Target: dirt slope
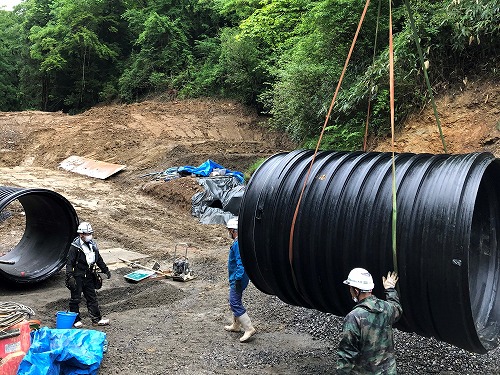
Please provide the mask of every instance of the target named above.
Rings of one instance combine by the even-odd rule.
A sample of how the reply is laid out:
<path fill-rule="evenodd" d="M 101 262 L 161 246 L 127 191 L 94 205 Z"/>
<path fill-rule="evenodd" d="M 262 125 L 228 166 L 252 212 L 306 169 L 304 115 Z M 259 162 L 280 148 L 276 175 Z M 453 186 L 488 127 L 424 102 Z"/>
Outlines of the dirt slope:
<path fill-rule="evenodd" d="M 122 175 L 126 178 L 143 171 L 184 164 L 197 165 L 205 161 L 207 157 L 215 158 L 218 163 L 233 169 L 243 169 L 259 155 L 265 156 L 290 146 L 282 136 L 265 132 L 260 127 L 261 120 L 255 113 L 244 107 L 232 102 L 192 100 L 175 102 L 145 102 L 137 104 L 98 107 L 76 116 L 54 113 L 30 111 L 19 113 L 1 113 L 0 118 L 1 161 L 4 166 L 29 165 L 54 168 L 64 159 L 73 154 L 109 162 L 127 165 L 127 170 Z"/>
<path fill-rule="evenodd" d="M 461 87 L 448 91 L 444 94 L 437 97 L 437 108 L 448 153 L 457 154 L 484 151 L 492 152 L 496 157 L 500 157 L 500 83 L 479 81 L 477 82 L 469 81 Z M 438 154 L 444 151 L 437 124 L 431 104 L 429 102 L 427 107 L 422 111 L 411 116 L 400 131 L 396 134 L 395 145 L 395 151 L 400 152 L 427 153 Z M 374 149 L 378 151 L 391 151 L 392 147 L 390 137 L 379 141 Z"/>
<path fill-rule="evenodd" d="M 149 179 L 142 176 L 176 166 L 189 165 L 198 166 L 209 158 L 229 169 L 243 171 L 256 160 L 282 150 L 293 149 L 293 145 L 284 136 L 267 132 L 261 126 L 262 119 L 249 109 L 232 102 L 204 100 L 144 103 L 98 107 L 76 116 L 54 113 L 30 111 L 19 113 L 0 113 L 0 164 L 2 168 L 1 184 L 7 186 L 40 187 L 54 190 L 70 200 L 83 220 L 92 220 L 103 237 L 120 239 L 130 250 L 150 252 L 170 247 L 175 240 L 186 241 L 186 233 L 197 233 L 197 221 L 189 216 L 191 197 L 199 189 L 195 179 L 182 179 L 166 184 L 148 183 Z M 85 177 L 59 169 L 59 163 L 71 155 L 77 155 L 108 162 L 126 165 L 126 169 L 104 181 Z M 199 241 L 204 244 L 214 237 L 208 228 L 199 234 Z M 149 239 L 162 236 L 162 243 L 157 243 L 151 248 Z M 189 242 L 197 242 L 198 238 L 191 238 Z"/>
<path fill-rule="evenodd" d="M 40 112 L 0 113 L 0 186 L 40 187 L 53 190 L 65 196 L 74 206 L 81 220 L 90 220 L 96 229 L 96 238 L 101 249 L 120 247 L 150 255 L 148 266 L 156 259 L 165 267 L 170 266 L 175 243 L 191 242 L 189 255 L 198 278 L 188 283 L 179 283 L 168 280 L 151 280 L 137 284 L 127 283 L 122 276 L 132 270 L 126 267 L 117 269 L 99 292 L 99 300 L 104 314 L 111 319 L 111 325 L 101 329 L 108 334 L 109 347 L 100 370 L 100 375 L 175 374 L 323 374 L 333 372 L 341 322 L 340 318 L 286 305 L 274 297 L 264 295 L 250 285 L 244 300 L 258 330 L 258 335 L 247 345 L 239 344 L 237 334 L 228 334 L 221 327 L 231 319 L 227 302 L 226 259 L 230 241 L 221 225 L 202 225 L 190 215 L 190 198 L 198 188 L 195 180 L 188 178 L 154 184 L 141 175 L 180 165 L 198 165 L 209 158 L 230 169 L 242 171 L 257 159 L 281 151 L 295 148 L 283 135 L 267 133 L 260 125 L 262 120 L 253 112 L 232 102 L 205 100 L 171 102 L 151 102 L 95 108 L 77 116 Z M 460 94 L 443 96 L 438 102 L 450 151 L 455 153 L 490 150 L 499 156 L 499 85 L 489 83 L 469 83 Z M 498 374 L 498 350 L 479 356 L 432 340 L 395 332 L 399 374 L 429 373 L 440 374 Z M 27 290 L 13 290 L 0 285 L 0 301 L 13 300 L 33 308 L 44 325 L 55 327 L 55 312 L 67 309 L 69 294 L 64 287 L 64 271 L 44 283 Z M 413 152 L 442 152 L 430 108 L 411 119 L 398 138 L 397 151 Z M 126 169 L 104 181 L 81 176 L 58 168 L 59 163 L 72 154 L 125 165 Z M 13 215 L 17 228 L 6 221 L 0 223 L 0 253 L 16 243 L 23 231 L 22 216 Z M 375 150 L 390 151 L 390 141 L 381 139 Z M 83 304 L 81 310 L 85 323 L 90 323 Z"/>

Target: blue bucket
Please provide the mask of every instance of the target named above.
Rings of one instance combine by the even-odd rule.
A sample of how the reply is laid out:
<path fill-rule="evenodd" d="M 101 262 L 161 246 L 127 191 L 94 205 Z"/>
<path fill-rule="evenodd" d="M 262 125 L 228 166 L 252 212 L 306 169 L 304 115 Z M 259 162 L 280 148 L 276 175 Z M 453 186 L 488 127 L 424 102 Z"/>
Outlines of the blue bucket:
<path fill-rule="evenodd" d="M 72 328 L 73 325 L 76 318 L 78 314 L 74 312 L 67 312 L 59 311 L 58 313 L 57 311 L 56 322 L 56 328 L 59 329 L 65 329 Z"/>

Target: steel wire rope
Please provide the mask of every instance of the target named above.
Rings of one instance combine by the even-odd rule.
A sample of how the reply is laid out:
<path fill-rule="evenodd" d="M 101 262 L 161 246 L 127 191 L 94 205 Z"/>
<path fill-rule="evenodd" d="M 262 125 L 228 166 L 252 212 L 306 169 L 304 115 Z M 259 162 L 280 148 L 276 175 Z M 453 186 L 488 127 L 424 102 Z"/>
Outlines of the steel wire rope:
<path fill-rule="evenodd" d="M 14 302 L 0 302 L 0 331 L 3 331 L 11 326 L 21 322 L 27 318 L 29 318 L 35 314 L 34 310 L 27 306 Z"/>
<path fill-rule="evenodd" d="M 366 2 L 359 22 L 347 57 L 341 74 L 333 97 L 329 108 L 325 118 L 324 124 L 320 133 L 316 147 L 307 171 L 299 198 L 295 210 L 292 221 L 290 230 L 289 249 L 289 260 L 292 278 L 296 289 L 298 290 L 296 279 L 293 266 L 293 240 L 296 221 L 303 196 L 314 162 L 320 146 L 323 135 L 334 105 L 348 65 L 361 28 L 363 22 L 366 15 L 370 0 L 367 0 Z"/>

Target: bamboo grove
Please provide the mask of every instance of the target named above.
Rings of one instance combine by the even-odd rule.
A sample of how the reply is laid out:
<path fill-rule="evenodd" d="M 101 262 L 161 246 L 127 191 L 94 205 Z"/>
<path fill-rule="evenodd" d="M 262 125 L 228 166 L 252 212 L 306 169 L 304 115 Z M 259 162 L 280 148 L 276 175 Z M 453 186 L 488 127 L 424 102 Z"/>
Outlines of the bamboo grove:
<path fill-rule="evenodd" d="M 364 5 L 361 0 L 25 0 L 12 11 L 0 10 L 0 111 L 40 110 L 79 113 L 97 104 L 118 102 L 127 103 L 152 98 L 174 98 L 211 97 L 232 99 L 253 106 L 261 113 L 269 116 L 270 126 L 287 132 L 296 140 L 306 145 L 314 139 L 323 123 L 333 91 L 338 80 Z M 471 76 L 485 76 L 494 80 L 499 78 L 500 30 L 500 0 L 414 0 L 410 2 L 432 85 L 438 91 L 439 87 L 456 84 Z M 375 133 L 386 132 L 389 126 L 388 81 L 388 1 L 373 0 L 370 5 L 324 138 L 324 148 L 359 149 L 362 140 L 368 102 L 371 108 L 370 130 Z M 393 5 L 397 123 L 428 100 L 423 74 L 403 0 L 394 0 Z"/>

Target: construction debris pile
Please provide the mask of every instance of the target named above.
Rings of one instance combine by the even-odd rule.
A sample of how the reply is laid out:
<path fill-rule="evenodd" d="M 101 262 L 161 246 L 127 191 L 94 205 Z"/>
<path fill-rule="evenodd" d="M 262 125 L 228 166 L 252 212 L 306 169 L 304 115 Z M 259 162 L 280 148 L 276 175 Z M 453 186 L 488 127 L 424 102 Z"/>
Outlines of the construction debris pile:
<path fill-rule="evenodd" d="M 170 167 L 163 171 L 146 174 L 139 177 L 148 177 L 152 180 L 167 182 L 176 179 L 184 177 L 192 177 L 196 178 L 203 191 L 194 194 L 192 198 L 192 207 L 191 211 L 192 215 L 198 218 L 202 224 L 224 224 L 231 218 L 238 215 L 239 209 L 245 189 L 243 173 L 229 170 L 209 159 L 197 167 L 190 166 Z"/>

